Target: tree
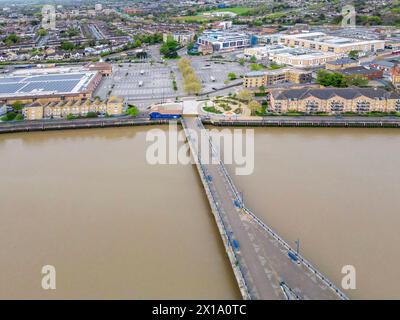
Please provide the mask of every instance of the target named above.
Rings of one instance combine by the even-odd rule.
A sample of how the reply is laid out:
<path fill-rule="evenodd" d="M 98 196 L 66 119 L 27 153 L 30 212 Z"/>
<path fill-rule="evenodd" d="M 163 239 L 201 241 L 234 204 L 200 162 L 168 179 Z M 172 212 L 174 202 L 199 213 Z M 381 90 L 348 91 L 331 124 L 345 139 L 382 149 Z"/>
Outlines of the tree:
<path fill-rule="evenodd" d="M 24 106 L 20 101 L 15 101 L 12 105 L 13 110 L 17 112 L 22 110 Z"/>
<path fill-rule="evenodd" d="M 245 101 L 248 102 L 253 98 L 253 93 L 250 91 L 246 89 L 244 89 L 239 91 L 237 96 L 239 100 Z"/>
<path fill-rule="evenodd" d="M 42 37 L 47 35 L 48 33 L 46 29 L 42 28 L 40 28 L 37 33 L 38 35 L 38 36 Z"/>
<path fill-rule="evenodd" d="M 244 65 L 246 61 L 244 58 L 240 58 L 239 60 L 239 64 L 242 66 L 244 66 Z"/>
<path fill-rule="evenodd" d="M 86 114 L 86 118 L 97 118 L 98 116 L 99 115 L 95 112 L 89 112 Z"/>
<path fill-rule="evenodd" d="M 75 49 L 75 47 L 74 43 L 67 41 L 65 41 L 61 43 L 60 48 L 65 51 L 71 51 Z"/>
<path fill-rule="evenodd" d="M 138 115 L 139 111 L 135 105 L 129 105 L 128 109 L 127 109 L 126 113 L 133 117 L 136 117 Z"/>
<path fill-rule="evenodd" d="M 14 33 L 9 34 L 4 40 L 4 43 L 8 46 L 10 46 L 19 42 L 20 40 L 19 36 L 18 36 Z"/>
<path fill-rule="evenodd" d="M 228 76 L 229 80 L 233 80 L 237 79 L 237 75 L 234 73 L 232 72 L 228 74 Z"/>
<path fill-rule="evenodd" d="M 70 37 L 78 36 L 80 32 L 78 28 L 73 27 L 69 27 L 66 32 L 67 36 Z"/>
<path fill-rule="evenodd" d="M 266 87 L 263 85 L 262 84 L 259 88 L 259 91 L 263 93 L 266 91 Z"/>
<path fill-rule="evenodd" d="M 250 59 L 251 64 L 252 63 L 254 63 L 258 60 L 257 59 L 253 54 Z"/>
<path fill-rule="evenodd" d="M 251 111 L 251 112 L 253 116 L 256 112 L 257 111 L 261 108 L 261 104 L 255 100 L 253 100 L 249 102 L 248 106 Z"/>
<path fill-rule="evenodd" d="M 258 64 L 254 63 L 256 64 L 251 64 L 250 67 L 251 70 L 254 71 L 259 71 L 263 69 L 264 67 L 262 65 Z"/>
<path fill-rule="evenodd" d="M 196 81 L 185 82 L 184 87 L 185 91 L 190 94 L 196 94 L 200 93 L 201 89 L 201 84 L 197 81 Z"/>
<path fill-rule="evenodd" d="M 317 74 L 317 78 L 316 82 L 321 85 L 324 86 L 329 86 L 338 87 L 340 88 L 347 87 L 347 83 L 345 78 L 342 74 L 338 73 L 329 72 L 325 70 L 319 70 Z"/>
<path fill-rule="evenodd" d="M 357 60 L 359 57 L 359 51 L 357 50 L 352 50 L 348 53 L 348 57 L 352 59 Z"/>
<path fill-rule="evenodd" d="M 174 40 L 170 37 L 168 37 L 166 42 L 162 44 L 160 48 L 160 52 L 164 57 L 169 58 L 174 58 L 178 57 L 177 51 L 178 47 L 178 42 Z"/>
<path fill-rule="evenodd" d="M 194 44 L 193 42 L 189 42 L 187 46 L 187 50 L 190 51 L 192 48 L 193 50 Z"/>

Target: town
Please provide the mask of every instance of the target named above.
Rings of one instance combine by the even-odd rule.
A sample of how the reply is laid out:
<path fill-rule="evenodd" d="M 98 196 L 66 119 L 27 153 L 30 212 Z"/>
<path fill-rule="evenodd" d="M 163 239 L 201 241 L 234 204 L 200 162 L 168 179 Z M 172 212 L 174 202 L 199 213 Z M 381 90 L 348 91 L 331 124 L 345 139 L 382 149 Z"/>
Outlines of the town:
<path fill-rule="evenodd" d="M 217 2 L 211 1 L 161 1 L 156 4 L 143 1 L 133 4 L 117 2 L 80 4 L 60 3 L 47 12 L 44 6 L 27 6 L 3 3 L 0 14 L 1 35 L 0 52 L 0 114 L 2 122 L 9 122 L 49 119 L 69 119 L 107 117 L 133 117 L 176 118 L 187 112 L 224 119 L 254 119 L 277 115 L 294 117 L 299 116 L 400 116 L 400 18 L 396 15 L 400 10 L 400 4 L 397 0 L 388 5 L 383 1 L 358 1 L 355 5 L 355 25 L 342 27 L 343 18 L 341 10 L 344 1 L 313 1 L 247 2 L 245 7 L 238 1 Z M 47 22 L 54 18 L 53 26 Z"/>

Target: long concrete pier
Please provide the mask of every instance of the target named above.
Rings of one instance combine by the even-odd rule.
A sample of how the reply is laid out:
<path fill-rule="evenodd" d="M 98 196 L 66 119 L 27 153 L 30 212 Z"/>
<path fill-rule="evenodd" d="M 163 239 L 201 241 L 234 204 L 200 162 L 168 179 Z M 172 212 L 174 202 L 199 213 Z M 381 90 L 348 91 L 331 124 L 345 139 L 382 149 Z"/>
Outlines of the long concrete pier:
<path fill-rule="evenodd" d="M 140 126 L 153 125 L 168 124 L 169 120 L 151 120 L 147 118 L 134 118 L 126 117 L 124 118 L 102 118 L 88 119 L 66 120 L 49 120 L 27 121 L 4 123 L 0 123 L 0 133 L 26 132 L 35 131 L 60 130 L 78 129 L 97 128 L 115 127 L 132 126 Z"/>
<path fill-rule="evenodd" d="M 400 117 L 364 117 L 360 116 L 342 117 L 323 117 L 313 116 L 291 117 L 277 117 L 269 117 L 250 119 L 224 119 L 220 117 L 203 117 L 202 119 L 203 123 L 218 126 L 234 126 L 271 127 L 331 127 L 354 128 L 400 128 Z"/>
<path fill-rule="evenodd" d="M 242 295 L 244 299 L 347 299 L 346 295 L 303 257 L 297 253 L 278 235 L 245 206 L 210 137 L 206 146 L 201 145 L 199 139 L 205 130 L 200 118 L 183 118 L 182 124 L 194 159 L 227 253 Z M 204 152 L 211 156 L 211 161 L 204 162 Z"/>

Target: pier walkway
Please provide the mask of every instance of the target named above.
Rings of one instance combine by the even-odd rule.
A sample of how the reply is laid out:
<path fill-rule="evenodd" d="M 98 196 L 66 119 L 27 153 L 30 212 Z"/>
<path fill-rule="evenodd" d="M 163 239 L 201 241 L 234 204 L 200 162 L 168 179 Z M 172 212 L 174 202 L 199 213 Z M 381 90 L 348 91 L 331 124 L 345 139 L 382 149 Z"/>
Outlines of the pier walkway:
<path fill-rule="evenodd" d="M 268 226 L 254 215 L 242 202 L 240 195 L 235 186 L 209 136 L 208 137 L 208 144 L 203 152 L 211 155 L 212 160 L 205 163 L 200 145 L 199 138 L 205 129 L 200 119 L 195 117 L 182 119 L 182 124 L 195 162 L 217 224 L 242 295 L 244 299 L 285 299 L 289 300 L 308 299 L 348 299 L 341 291 L 305 259 L 295 251 Z"/>

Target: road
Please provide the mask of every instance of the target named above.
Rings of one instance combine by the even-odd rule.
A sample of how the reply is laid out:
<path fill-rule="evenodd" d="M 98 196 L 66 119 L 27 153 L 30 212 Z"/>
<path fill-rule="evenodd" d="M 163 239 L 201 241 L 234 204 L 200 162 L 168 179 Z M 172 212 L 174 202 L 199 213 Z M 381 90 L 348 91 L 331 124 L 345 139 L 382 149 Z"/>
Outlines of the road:
<path fill-rule="evenodd" d="M 193 133 L 188 137 L 193 143 L 195 150 L 191 150 L 201 158 L 207 152 L 212 155 L 208 165 L 202 160 L 202 168 L 207 173 L 209 187 L 214 197 L 216 205 L 219 209 L 220 214 L 231 240 L 236 244 L 236 254 L 250 294 L 252 299 L 288 299 L 287 289 L 291 292 L 291 297 L 297 297 L 301 299 L 340 299 L 335 291 L 328 287 L 327 282 L 322 281 L 312 270 L 301 263 L 293 262 L 288 256 L 288 250 L 272 233 L 268 232 L 245 210 L 238 208 L 237 197 L 224 168 L 211 144 L 207 146 L 208 150 L 203 150 L 199 147 L 200 143 L 196 137 L 201 137 L 200 133 L 204 128 L 199 119 L 191 117 L 184 120 L 189 132 Z"/>

